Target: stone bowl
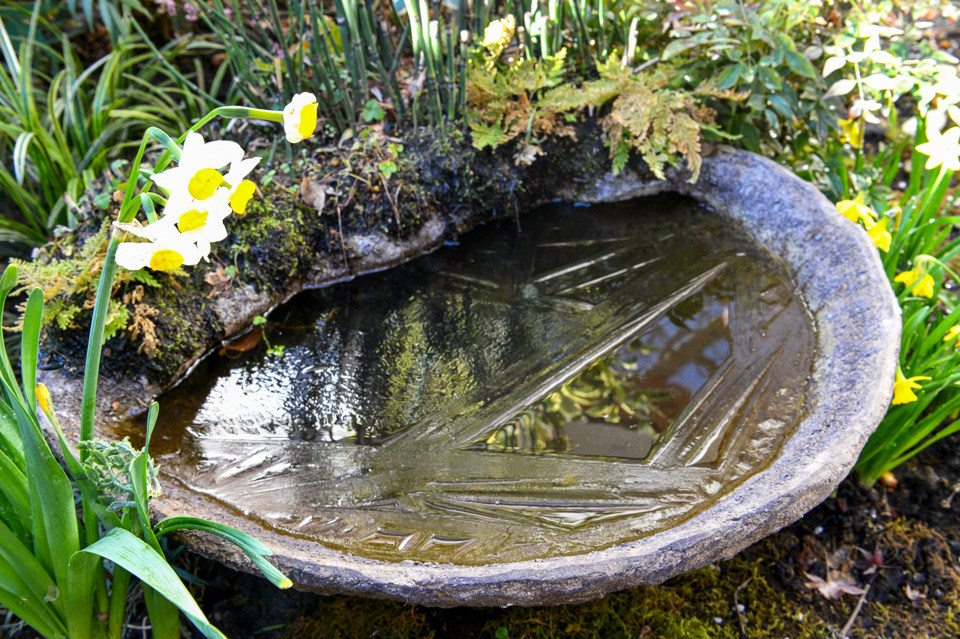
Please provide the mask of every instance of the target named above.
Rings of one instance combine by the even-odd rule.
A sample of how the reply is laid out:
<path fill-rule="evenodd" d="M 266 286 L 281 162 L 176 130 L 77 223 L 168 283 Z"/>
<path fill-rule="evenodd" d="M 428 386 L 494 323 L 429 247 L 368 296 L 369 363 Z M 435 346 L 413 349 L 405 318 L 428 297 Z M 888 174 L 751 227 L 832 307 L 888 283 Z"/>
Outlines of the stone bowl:
<path fill-rule="evenodd" d="M 634 586 L 658 584 L 674 576 L 731 557 L 744 548 L 796 520 L 826 498 L 851 469 L 861 449 L 889 406 L 897 363 L 901 328 L 900 310 L 881 265 L 878 253 L 865 232 L 839 215 L 832 204 L 813 187 L 774 162 L 748 152 L 722 147 L 704 160 L 699 180 L 691 185 L 687 171 L 670 170 L 665 180 L 649 180 L 627 170 L 619 176 L 608 175 L 593 183 L 570 186 L 559 198 L 584 203 L 611 202 L 664 192 L 679 192 L 697 199 L 741 227 L 784 262 L 813 319 L 819 344 L 807 393 L 810 408 L 773 461 L 700 512 L 667 530 L 631 542 L 580 555 L 475 566 L 407 561 L 389 563 L 342 553 L 306 539 L 282 534 L 265 523 L 230 508 L 173 480 L 165 481 L 164 496 L 154 502 L 155 515 L 193 515 L 231 525 L 255 536 L 274 550 L 274 562 L 299 588 L 320 593 L 359 595 L 441 607 L 565 604 L 581 602 Z M 188 533 L 182 536 L 189 549 L 243 570 L 256 571 L 237 548 L 210 536 Z"/>

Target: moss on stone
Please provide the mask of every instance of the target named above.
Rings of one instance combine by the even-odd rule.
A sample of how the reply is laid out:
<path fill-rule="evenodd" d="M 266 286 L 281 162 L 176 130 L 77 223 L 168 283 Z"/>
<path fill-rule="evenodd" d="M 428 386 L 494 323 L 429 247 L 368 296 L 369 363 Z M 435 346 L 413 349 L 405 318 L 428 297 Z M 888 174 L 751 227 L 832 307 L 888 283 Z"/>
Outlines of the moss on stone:
<path fill-rule="evenodd" d="M 229 238 L 215 246 L 209 263 L 175 273 L 123 272 L 114 291 L 119 313 L 127 318 L 106 345 L 104 373 L 115 379 L 143 376 L 165 388 L 199 356 L 227 336 L 214 309 L 217 297 L 250 286 L 276 301 L 296 290 L 295 284 L 323 264 L 339 265 L 363 257 L 364 243 L 351 243 L 351 238 L 378 232 L 400 241 L 415 236 L 427 219 L 441 217 L 452 237 L 490 219 L 512 217 L 542 201 L 554 199 L 556 191 L 574 181 L 590 181 L 609 170 L 610 162 L 597 121 L 588 118 L 575 124 L 576 138 L 551 138 L 543 142 L 545 154 L 526 167 L 514 163 L 514 142 L 494 150 L 477 151 L 461 131 L 450 129 L 408 134 L 401 144 L 367 135 L 348 148 L 322 147 L 315 149 L 300 184 L 292 184 L 281 169 L 260 191 L 244 216 L 228 219 Z M 68 321 L 47 326 L 44 341 L 45 352 L 70 375 L 80 375 L 91 310 L 79 308 L 91 297 L 98 273 L 89 272 L 77 286 L 64 288 L 51 302 Z M 103 229 L 103 220 L 112 213 L 91 204 L 103 193 L 91 193 L 81 201 L 84 220 L 78 228 L 46 249 L 53 264 L 45 269 L 53 274 L 76 255 L 86 255 L 82 244 Z M 322 211 L 316 201 L 304 202 L 300 190 L 308 183 L 324 191 Z M 379 161 L 388 156 L 395 162 L 396 172 L 388 179 L 379 173 Z M 112 187 L 105 184 L 99 191 L 109 192 Z"/>

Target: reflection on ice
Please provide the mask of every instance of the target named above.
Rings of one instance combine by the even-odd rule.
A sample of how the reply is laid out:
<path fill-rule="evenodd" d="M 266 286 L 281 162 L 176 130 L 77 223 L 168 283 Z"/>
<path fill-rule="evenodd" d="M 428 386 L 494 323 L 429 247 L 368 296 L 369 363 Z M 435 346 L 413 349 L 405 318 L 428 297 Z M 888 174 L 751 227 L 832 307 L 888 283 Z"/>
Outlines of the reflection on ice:
<path fill-rule="evenodd" d="M 492 226 L 470 233 L 458 247 L 448 247 L 398 268 L 301 295 L 272 314 L 266 330 L 271 343 L 285 346 L 285 357 L 267 356 L 262 346 L 230 358 L 210 358 L 161 402 L 162 417 L 153 446 L 170 474 L 292 534 L 308 536 L 356 554 L 384 558 L 480 563 L 582 552 L 628 541 L 671 525 L 763 466 L 798 420 L 815 343 L 808 316 L 779 265 L 688 200 L 662 197 L 592 208 L 552 205 L 524 217 L 520 233 L 513 225 Z"/>

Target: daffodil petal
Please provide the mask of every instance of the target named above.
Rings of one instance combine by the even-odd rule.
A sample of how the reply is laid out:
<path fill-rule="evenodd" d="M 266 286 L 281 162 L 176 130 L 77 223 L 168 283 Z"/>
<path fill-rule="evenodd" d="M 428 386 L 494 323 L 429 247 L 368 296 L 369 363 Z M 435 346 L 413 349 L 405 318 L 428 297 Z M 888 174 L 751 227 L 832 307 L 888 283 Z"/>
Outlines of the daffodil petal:
<path fill-rule="evenodd" d="M 244 215 L 246 212 L 246 207 L 249 201 L 256 192 L 256 186 L 251 180 L 243 180 L 238 186 L 230 197 L 230 208 L 239 215 Z"/>
<path fill-rule="evenodd" d="M 224 180 L 235 189 L 254 169 L 262 159 L 258 157 L 252 157 L 233 164 L 228 173 L 224 175 Z"/>
<path fill-rule="evenodd" d="M 214 141 L 205 143 L 199 156 L 202 160 L 204 166 L 217 169 L 221 169 L 226 166 L 238 163 L 243 159 L 244 152 L 242 147 L 235 142 L 223 140 L 219 141 Z"/>
<path fill-rule="evenodd" d="M 153 175 L 151 180 L 158 186 L 169 191 L 175 190 L 184 182 L 189 179 L 187 172 L 182 166 L 178 166 Z"/>

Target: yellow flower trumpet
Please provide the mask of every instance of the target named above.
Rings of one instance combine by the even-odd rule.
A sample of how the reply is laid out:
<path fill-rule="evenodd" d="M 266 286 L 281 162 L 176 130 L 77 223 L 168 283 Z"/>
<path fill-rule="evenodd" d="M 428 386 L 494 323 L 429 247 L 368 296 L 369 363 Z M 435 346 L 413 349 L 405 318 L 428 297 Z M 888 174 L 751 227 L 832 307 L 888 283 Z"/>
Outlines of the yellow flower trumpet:
<path fill-rule="evenodd" d="M 927 273 L 920 266 L 916 266 L 912 269 L 901 273 L 894 278 L 894 282 L 905 284 L 906 287 L 911 288 L 914 295 L 922 297 L 932 298 L 934 289 L 935 281 L 931 275 Z"/>
<path fill-rule="evenodd" d="M 905 378 L 899 366 L 898 366 L 895 379 L 892 405 L 897 405 L 911 403 L 917 401 L 918 397 L 913 390 L 922 388 L 918 381 L 926 381 L 931 379 L 930 377 L 918 376 Z"/>
<path fill-rule="evenodd" d="M 316 96 L 312 93 L 304 92 L 294 96 L 289 104 L 283 109 L 283 119 L 285 135 L 288 141 L 295 144 L 313 136 L 317 125 L 317 118 L 318 104 Z"/>

